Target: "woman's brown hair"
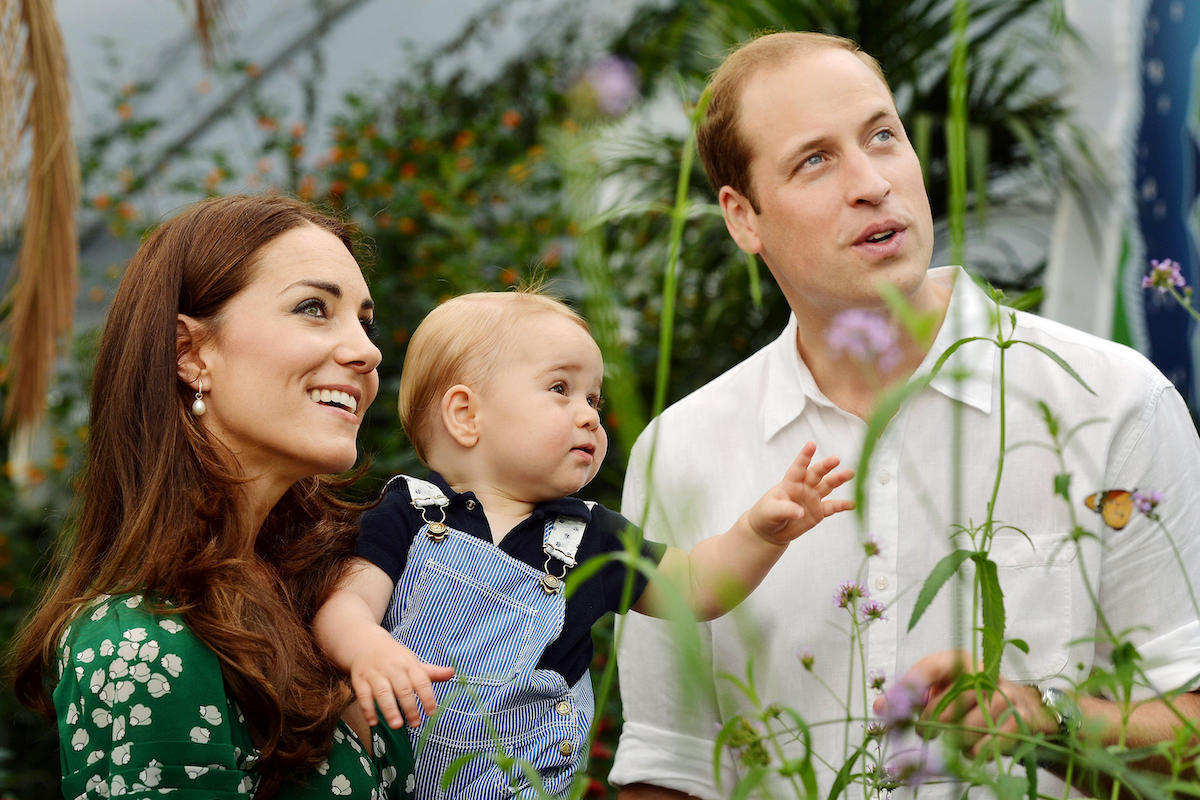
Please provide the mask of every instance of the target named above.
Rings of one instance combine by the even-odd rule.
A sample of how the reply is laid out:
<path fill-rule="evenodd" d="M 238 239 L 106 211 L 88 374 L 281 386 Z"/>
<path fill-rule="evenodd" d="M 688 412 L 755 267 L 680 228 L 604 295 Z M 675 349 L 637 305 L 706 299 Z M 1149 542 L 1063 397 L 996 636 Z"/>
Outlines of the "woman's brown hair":
<path fill-rule="evenodd" d="M 98 351 L 91 396 L 87 467 L 69 534 L 61 537 L 54 575 L 39 606 L 16 639 L 12 662 L 18 698 L 52 717 L 49 681 L 60 636 L 83 605 L 99 595 L 136 591 L 172 603 L 192 630 L 218 657 L 227 686 L 247 718 L 261 756 L 259 797 L 272 795 L 286 776 L 317 767 L 329 752 L 336 721 L 352 695 L 344 680 L 318 649 L 308 629 L 314 614 L 353 549 L 356 509 L 333 495 L 343 482 L 319 475 L 293 484 L 269 514 L 247 555 L 246 532 L 238 530 L 238 482 L 230 454 L 200 426 L 189 410 L 194 394 L 177 376 L 177 314 L 185 314 L 216 330 L 224 304 L 252 280 L 258 251 L 288 230 L 311 224 L 332 232 L 352 251 L 350 225 L 295 200 L 277 196 L 234 196 L 207 200 L 191 207 L 151 232 L 129 264 L 111 306 Z"/>

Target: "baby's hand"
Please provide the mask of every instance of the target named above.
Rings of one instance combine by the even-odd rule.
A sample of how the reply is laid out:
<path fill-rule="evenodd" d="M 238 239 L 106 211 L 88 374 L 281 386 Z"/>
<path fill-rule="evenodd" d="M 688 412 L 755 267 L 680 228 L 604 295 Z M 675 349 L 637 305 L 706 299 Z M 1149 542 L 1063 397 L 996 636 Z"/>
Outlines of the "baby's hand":
<path fill-rule="evenodd" d="M 388 636 L 361 650 L 350 666 L 350 679 L 360 707 L 370 725 L 375 726 L 379 722 L 375 710 L 376 703 L 390 728 L 400 728 L 406 722 L 414 728 L 421 724 L 420 708 L 428 715 L 432 715 L 437 706 L 432 687 L 432 681 L 444 681 L 453 678 L 454 668 L 423 663 L 412 650 Z"/>
<path fill-rule="evenodd" d="M 829 493 L 852 478 L 854 474 L 850 468 L 833 471 L 840 463 L 838 457 L 828 457 L 815 466 L 809 466 L 817 445 L 808 441 L 788 469 L 782 481 L 766 493 L 747 513 L 747 521 L 751 529 L 764 540 L 773 544 L 784 545 L 808 531 L 826 517 L 855 507 L 853 501 L 846 499 L 825 499 Z"/>

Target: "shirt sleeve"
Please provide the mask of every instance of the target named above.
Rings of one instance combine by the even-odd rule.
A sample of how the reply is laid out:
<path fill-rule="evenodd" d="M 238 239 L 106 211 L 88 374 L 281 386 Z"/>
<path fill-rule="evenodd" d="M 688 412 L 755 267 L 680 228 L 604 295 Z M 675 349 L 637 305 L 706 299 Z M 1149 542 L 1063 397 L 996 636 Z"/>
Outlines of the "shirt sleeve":
<path fill-rule="evenodd" d="M 713 777 L 713 741 L 720 724 L 715 689 L 710 678 L 712 665 L 710 626 L 699 623 L 699 651 L 694 661 L 707 669 L 690 681 L 678 679 L 684 672 L 681 650 L 669 622 L 635 613 L 628 614 L 619 644 L 618 657 L 624 723 L 609 780 L 618 786 L 636 783 L 647 783 L 684 792 L 708 800 L 715 800 L 719 797 Z M 642 518 L 648 480 L 646 450 L 653 429 L 647 429 L 633 449 L 624 485 L 622 512 L 634 520 Z M 675 541 L 667 515 L 654 515 L 644 525 L 666 541 Z M 662 464 L 665 460 L 660 453 L 656 463 Z"/>
<path fill-rule="evenodd" d="M 412 516 L 414 512 L 405 489 L 395 488 L 386 492 L 379 504 L 363 513 L 360 517 L 356 554 L 374 564 L 387 573 L 394 583 L 398 581 L 403 572 L 414 534 L 419 527 Z"/>
<path fill-rule="evenodd" d="M 657 567 L 667 550 L 665 545 L 644 539 L 641 529 L 623 516 L 600 505 L 595 505 L 592 512 L 594 526 L 603 538 L 602 552 L 614 552 L 626 550 L 628 541 L 640 542 L 639 549 L 641 557 Z M 636 604 L 648 584 L 648 576 L 640 568 L 633 571 L 634 578 L 629 603 L 620 603 L 628 571 L 623 562 L 612 561 L 604 568 L 608 574 L 605 581 L 606 590 L 611 596 L 608 609 L 624 614 L 628 612 L 630 607 Z"/>
<path fill-rule="evenodd" d="M 155 614 L 143 607 L 140 596 L 107 599 L 83 611 L 69 630 L 60 653 L 60 678 L 53 695 L 59 723 L 63 795 L 67 798 L 97 798 L 121 795 L 131 798 L 158 796 L 168 789 L 180 800 L 252 797 L 255 783 L 248 771 L 256 759 L 243 724 L 230 718 L 235 712 L 228 699 L 217 659 L 176 616 Z"/>
<path fill-rule="evenodd" d="M 1149 394 L 1139 417 L 1126 426 L 1126 436 L 1115 442 L 1109 487 L 1161 493 L 1163 499 L 1149 515 L 1136 515 L 1123 530 L 1106 529 L 1097 594 L 1109 629 L 1136 646 L 1148 686 L 1134 687 L 1139 699 L 1178 689 L 1196 690 L 1200 680 L 1200 537 L 1194 531 L 1200 512 L 1200 438 L 1182 398 L 1172 386 L 1165 385 Z M 1097 631 L 1097 655 L 1105 660 L 1111 656 L 1111 639 L 1105 632 Z"/>

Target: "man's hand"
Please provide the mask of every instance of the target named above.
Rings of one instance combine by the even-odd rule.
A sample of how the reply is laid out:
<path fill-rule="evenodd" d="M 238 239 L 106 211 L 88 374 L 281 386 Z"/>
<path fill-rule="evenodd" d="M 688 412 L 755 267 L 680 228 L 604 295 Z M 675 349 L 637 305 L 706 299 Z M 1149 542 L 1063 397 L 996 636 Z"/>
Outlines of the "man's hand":
<path fill-rule="evenodd" d="M 1009 752 L 1018 742 L 1012 735 L 1021 730 L 1020 719 L 1028 732 L 1057 733 L 1058 725 L 1053 714 L 1043 705 L 1040 693 L 1036 688 L 1000 678 L 995 690 L 961 690 L 935 718 L 933 714 L 961 675 L 981 671 L 982 665 L 972 663 L 968 654 L 958 650 L 949 650 L 927 655 L 896 679 L 896 685 L 909 688 L 905 700 L 915 699 L 921 721 L 935 720 L 943 724 L 960 726 L 960 745 L 974 757 L 996 746 L 1002 752 Z M 897 713 L 897 709 L 889 706 L 889 698 L 887 692 L 874 700 L 875 713 L 885 717 Z"/>
<path fill-rule="evenodd" d="M 408 648 L 395 640 L 380 627 L 381 636 L 375 636 L 359 650 L 350 665 L 351 684 L 357 696 L 358 704 L 369 724 L 374 725 L 379 721 L 374 706 L 379 707 L 389 727 L 398 729 L 407 721 L 408 725 L 415 728 L 421 724 L 421 709 L 427 715 L 432 715 L 437 707 L 431 682 L 450 680 L 454 674 L 453 668 L 424 663 Z"/>

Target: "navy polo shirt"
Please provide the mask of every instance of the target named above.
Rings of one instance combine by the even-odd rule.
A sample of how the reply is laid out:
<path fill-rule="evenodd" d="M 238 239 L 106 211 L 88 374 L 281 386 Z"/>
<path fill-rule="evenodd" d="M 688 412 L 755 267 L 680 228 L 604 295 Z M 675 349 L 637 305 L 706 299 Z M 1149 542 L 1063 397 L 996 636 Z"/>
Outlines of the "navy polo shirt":
<path fill-rule="evenodd" d="M 556 640 L 550 643 L 538 662 L 538 668 L 554 670 L 562 675 L 569 687 L 585 675 L 593 656 L 591 628 L 605 613 L 628 611 L 620 602 L 628 570 L 622 562 L 609 561 L 575 590 L 567 600 L 562 631 Z M 575 558 L 580 565 L 595 556 L 626 549 L 619 535 L 633 524 L 620 515 L 598 504 L 591 506 L 572 496 L 538 504 L 531 515 L 507 533 L 498 545 L 500 551 L 543 572 L 546 560 L 542 542 L 546 520 L 561 515 L 583 519 L 587 524 Z M 406 481 L 396 480 L 389 485 L 379 503 L 361 515 L 357 554 L 385 571 L 395 584 L 403 574 L 412 540 L 424 523 L 420 510 L 412 505 Z M 450 501 L 446 509 L 446 525 L 491 543 L 492 533 L 480 502 L 472 492 L 456 493 L 438 473 L 432 472 L 426 479 L 438 486 Z M 643 556 L 658 565 L 667 546 L 643 540 L 641 551 Z M 635 570 L 630 604 L 637 603 L 648 582 L 642 573 Z M 556 575 L 562 570 L 563 564 L 556 559 L 550 564 Z"/>

